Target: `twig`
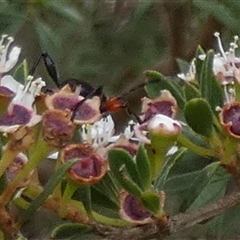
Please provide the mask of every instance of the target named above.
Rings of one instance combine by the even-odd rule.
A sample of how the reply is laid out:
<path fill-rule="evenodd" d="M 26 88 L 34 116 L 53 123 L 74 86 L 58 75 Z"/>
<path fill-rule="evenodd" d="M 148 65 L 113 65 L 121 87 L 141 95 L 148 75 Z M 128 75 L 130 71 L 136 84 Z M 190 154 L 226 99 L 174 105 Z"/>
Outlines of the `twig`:
<path fill-rule="evenodd" d="M 180 214 L 177 215 L 171 218 L 169 222 L 170 224 L 170 233 L 175 233 L 177 232 L 193 226 L 197 224 L 210 219 L 214 217 L 223 213 L 233 207 L 237 206 L 240 202 L 240 192 L 233 192 L 214 203 L 198 209 L 188 213 Z"/>
<path fill-rule="evenodd" d="M 115 240 L 136 240 L 147 239 L 155 237 L 162 239 L 169 235 L 177 233 L 193 226 L 197 224 L 210 219 L 223 213 L 233 207 L 237 206 L 240 202 L 240 192 L 233 192 L 214 203 L 190 212 L 177 215 L 169 218 L 165 223 L 165 225 L 161 224 L 158 222 L 148 224 L 141 226 L 118 228 L 104 225 L 96 223 L 91 223 L 99 234 L 106 237 L 105 239 L 110 240 L 114 239 Z"/>

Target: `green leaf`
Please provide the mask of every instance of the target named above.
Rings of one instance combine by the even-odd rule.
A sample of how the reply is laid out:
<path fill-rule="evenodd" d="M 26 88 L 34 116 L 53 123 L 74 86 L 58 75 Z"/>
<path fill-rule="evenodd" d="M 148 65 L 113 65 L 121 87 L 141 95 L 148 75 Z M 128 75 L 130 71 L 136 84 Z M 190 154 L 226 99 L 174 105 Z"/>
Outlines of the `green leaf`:
<path fill-rule="evenodd" d="M 160 198 L 158 194 L 154 192 L 144 192 L 141 197 L 142 202 L 146 208 L 154 214 L 157 215 L 161 213 L 160 205 L 161 201 L 160 203 Z"/>
<path fill-rule="evenodd" d="M 130 176 L 129 176 L 125 165 L 123 165 L 120 169 L 120 178 L 118 179 L 123 188 L 133 195 L 137 197 L 141 197 L 142 191 L 139 186 L 132 181 Z"/>
<path fill-rule="evenodd" d="M 53 230 L 51 234 L 51 238 L 62 239 L 71 239 L 72 236 L 77 235 L 79 236 L 86 233 L 91 231 L 92 229 L 92 227 L 91 226 L 77 223 L 65 223 L 58 226 Z"/>
<path fill-rule="evenodd" d="M 199 79 L 200 79 L 203 66 L 204 61 L 202 59 L 200 56 L 203 55 L 203 56 L 206 55 L 206 54 L 202 47 L 199 45 L 196 51 L 195 58 L 194 62 L 196 67 L 196 77 L 199 84 Z"/>
<path fill-rule="evenodd" d="M 151 172 L 151 168 L 147 153 L 147 152 L 142 145 L 141 145 L 138 150 L 136 158 L 136 162 L 137 168 L 139 175 L 141 183 L 142 188 L 143 190 L 147 190 L 151 185 L 151 178 L 152 180 Z"/>
<path fill-rule="evenodd" d="M 141 181 L 140 181 L 137 169 L 137 167 L 131 155 L 126 151 L 122 149 L 114 149 L 109 152 L 108 156 L 110 168 L 117 180 L 120 181 L 122 180 L 122 175 L 120 171 L 120 170 L 124 165 L 126 170 L 132 181 L 138 185 L 139 186 L 141 186 Z"/>
<path fill-rule="evenodd" d="M 145 90 L 150 98 L 155 98 L 159 96 L 161 90 L 169 90 L 171 93 L 175 98 L 178 103 L 179 107 L 182 108 L 184 107 L 185 103 L 184 93 L 182 87 L 179 85 L 178 80 L 180 79 L 176 78 L 166 77 L 162 75 L 162 74 L 155 71 L 147 71 L 148 82 L 147 83 L 145 87 Z"/>
<path fill-rule="evenodd" d="M 112 172 L 109 171 L 102 180 L 98 183 L 93 185 L 92 188 L 92 189 L 96 189 L 99 192 L 107 197 L 107 198 L 118 206 L 119 201 L 118 200 L 118 194 L 121 188 L 121 186 L 119 186 L 117 181 L 113 175 Z M 93 197 L 92 201 L 96 200 L 97 199 Z"/>
<path fill-rule="evenodd" d="M 201 172 L 201 170 L 196 171 L 192 172 L 177 175 L 172 177 L 167 180 L 164 186 L 164 191 L 168 192 L 166 193 L 176 194 L 185 191 L 191 187 L 191 183 L 198 177 Z"/>
<path fill-rule="evenodd" d="M 229 233 L 230 235 L 230 236 L 234 236 L 235 233 L 236 235 L 236 231 L 239 227 L 239 222 L 240 206 L 237 206 L 233 208 L 220 215 L 209 221 L 206 225 L 207 229 L 208 227 L 208 232 L 214 236 L 219 239 L 229 239 Z"/>
<path fill-rule="evenodd" d="M 183 87 L 186 99 L 188 101 L 194 98 L 198 98 L 201 97 L 201 94 L 198 88 L 193 83 L 189 82 L 185 84 L 184 87 Z"/>
<path fill-rule="evenodd" d="M 76 159 L 72 159 L 74 160 L 69 161 L 65 164 L 61 166 L 57 169 L 53 175 L 49 180 L 45 187 L 44 191 L 35 198 L 32 202 L 29 208 L 23 213 L 21 217 L 20 222 L 22 224 L 28 220 L 33 214 L 43 203 L 47 198 L 53 191 L 55 188 L 61 181 L 65 175 L 68 169 L 72 166 L 79 160 Z"/>
<path fill-rule="evenodd" d="M 171 214 L 177 214 L 179 211 L 184 212 L 192 206 L 191 208 L 202 205 L 204 205 L 207 203 L 212 202 L 219 197 L 221 193 L 222 195 L 221 188 L 225 189 L 226 185 L 227 179 L 229 179 L 229 174 L 221 167 L 219 162 L 215 162 L 200 170 L 191 172 L 177 175 L 169 178 L 166 182 L 163 189 L 168 197 L 168 201 L 166 203 L 166 210 Z M 216 191 L 212 189 L 216 186 Z"/>
<path fill-rule="evenodd" d="M 212 108 L 213 112 L 217 106 L 222 106 L 223 102 L 223 93 L 221 87 L 217 81 L 214 75 L 213 70 L 213 64 L 214 54 L 215 54 L 213 50 L 210 50 L 206 55 L 206 57 L 203 63 L 203 64 L 200 75 L 199 82 L 200 91 L 203 98 L 205 98 L 209 103 Z"/>
<path fill-rule="evenodd" d="M 29 72 L 28 65 L 26 60 L 23 60 L 21 64 L 19 65 L 18 66 L 14 73 L 15 80 L 16 78 L 17 80 L 17 81 L 24 85 L 27 78 L 29 74 Z"/>
<path fill-rule="evenodd" d="M 183 158 L 187 150 L 185 149 L 181 149 L 177 154 L 172 156 L 166 160 L 165 164 L 164 164 L 161 172 L 160 175 L 155 182 L 154 187 L 157 192 L 160 192 L 158 191 L 163 190 L 164 185 L 166 182 L 169 175 L 169 173 L 173 166 L 176 162 L 181 160 L 181 158 Z"/>
<path fill-rule="evenodd" d="M 226 190 L 227 184 L 228 183 L 230 178 L 230 174 L 227 173 L 225 169 L 218 165 L 218 163 L 214 163 L 205 168 L 201 175 L 195 180 L 193 185 L 194 191 L 198 192 L 199 193 L 197 197 L 191 205 L 188 210 L 193 210 L 211 203 L 214 202 L 224 195 Z M 199 189 L 200 190 L 196 191 L 198 187 Z M 197 184 L 200 182 L 201 180 L 201 184 Z M 205 177 L 203 181 L 203 176 Z"/>
<path fill-rule="evenodd" d="M 92 214 L 92 206 L 91 195 L 91 191 L 90 186 L 83 186 L 82 189 L 82 202 L 86 211 L 89 216 L 93 215 Z"/>
<path fill-rule="evenodd" d="M 187 103 L 184 110 L 185 117 L 188 124 L 195 132 L 204 136 L 210 136 L 212 132 L 213 128 L 213 113 L 210 106 L 206 100 L 202 98 L 194 98 Z"/>

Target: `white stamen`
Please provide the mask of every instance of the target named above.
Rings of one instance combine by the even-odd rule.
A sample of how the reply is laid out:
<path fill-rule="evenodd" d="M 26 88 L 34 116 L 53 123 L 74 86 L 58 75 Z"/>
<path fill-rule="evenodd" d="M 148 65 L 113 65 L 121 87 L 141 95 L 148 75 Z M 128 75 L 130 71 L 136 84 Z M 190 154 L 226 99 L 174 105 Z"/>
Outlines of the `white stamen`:
<path fill-rule="evenodd" d="M 220 37 L 220 33 L 219 32 L 215 32 L 214 35 L 217 39 L 218 43 L 218 45 L 220 52 L 224 58 L 225 59 L 227 59 L 224 51 Z"/>

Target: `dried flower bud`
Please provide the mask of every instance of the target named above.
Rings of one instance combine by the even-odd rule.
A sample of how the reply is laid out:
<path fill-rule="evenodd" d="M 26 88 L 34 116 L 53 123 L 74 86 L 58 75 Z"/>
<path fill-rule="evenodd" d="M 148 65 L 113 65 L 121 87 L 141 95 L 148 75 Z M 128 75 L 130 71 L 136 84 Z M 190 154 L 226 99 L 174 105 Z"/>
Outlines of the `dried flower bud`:
<path fill-rule="evenodd" d="M 167 116 L 173 118 L 176 116 L 177 112 L 178 109 L 176 100 L 168 90 L 163 90 L 158 98 L 155 99 L 143 98 L 142 103 L 142 111 L 143 115 L 142 117 L 142 121 L 145 122 L 149 120 L 154 116 L 157 114 L 162 114 Z"/>
<path fill-rule="evenodd" d="M 73 110 L 73 119 L 74 123 L 79 124 L 88 124 L 93 123 L 101 118 L 100 107 L 100 98 L 96 96 L 95 95 L 92 99 L 88 99 L 83 102 L 77 107 Z"/>
<path fill-rule="evenodd" d="M 71 120 L 71 116 L 70 112 L 54 109 L 56 110 L 49 110 L 44 113 L 42 121 L 43 129 L 43 135 L 45 140 L 51 145 L 59 148 L 64 146 L 70 141 L 73 136 L 75 128 L 75 126 Z"/>
<path fill-rule="evenodd" d="M 9 165 L 6 174 L 7 172 L 7 177 L 8 181 L 12 181 L 21 170 L 22 170 L 26 163 L 27 163 L 28 159 L 26 155 L 22 153 L 19 153 L 14 159 L 12 163 Z M 24 180 L 24 181 L 20 182 L 18 187 L 25 187 L 29 182 L 33 173 L 32 171 Z"/>
<path fill-rule="evenodd" d="M 234 102 L 229 104 L 224 105 L 220 113 L 219 118 L 220 116 L 220 121 L 223 126 L 228 133 L 235 138 L 236 138 L 240 139 L 240 103 L 238 102 Z"/>
<path fill-rule="evenodd" d="M 75 93 L 73 93 L 71 88 L 68 84 L 59 91 L 53 94 L 54 95 L 47 96 L 45 101 L 48 108 L 49 109 L 59 109 L 65 111 L 72 111 L 72 118 L 74 123 L 79 124 L 87 124 L 92 123 L 100 119 L 101 115 L 100 110 L 100 98 L 96 96 L 90 99 L 85 99 L 83 98 L 85 97 L 79 96 L 80 88 L 76 88 Z"/>
<path fill-rule="evenodd" d="M 65 85 L 64 87 L 57 92 L 51 95 L 47 95 L 45 99 L 45 102 L 48 109 L 54 109 L 67 110 L 71 110 L 79 101 L 83 99 L 84 98 L 78 95 L 80 94 L 77 94 L 73 93 L 69 85 Z"/>
<path fill-rule="evenodd" d="M 34 133 L 32 129 L 26 126 L 21 126 L 23 127 L 19 127 L 15 132 L 11 133 L 10 134 L 10 139 L 7 146 L 8 150 L 12 151 L 16 151 L 23 152 L 25 151 L 34 143 L 35 139 Z"/>
<path fill-rule="evenodd" d="M 116 142 L 112 144 L 111 143 L 108 147 L 108 149 L 112 149 L 117 148 L 123 149 L 130 153 L 131 156 L 136 156 L 138 148 L 138 145 L 134 143 L 130 142 L 124 134 L 120 135 Z"/>
<path fill-rule="evenodd" d="M 71 167 L 68 171 L 68 176 L 74 181 L 81 184 L 86 185 L 90 185 L 98 182 L 103 178 L 107 171 L 108 165 L 107 161 L 100 154 L 96 153 L 88 143 L 85 143 L 81 144 L 72 144 L 65 147 L 61 152 L 60 158 L 63 163 L 65 163 L 70 160 L 74 159 L 78 159 L 78 162 Z"/>
<path fill-rule="evenodd" d="M 152 219 L 152 215 L 149 211 L 145 209 L 141 201 L 137 198 L 131 195 L 127 192 L 124 190 L 122 190 L 119 195 L 120 205 L 120 209 L 119 213 L 121 218 L 129 222 L 136 224 L 145 224 L 153 221 Z"/>

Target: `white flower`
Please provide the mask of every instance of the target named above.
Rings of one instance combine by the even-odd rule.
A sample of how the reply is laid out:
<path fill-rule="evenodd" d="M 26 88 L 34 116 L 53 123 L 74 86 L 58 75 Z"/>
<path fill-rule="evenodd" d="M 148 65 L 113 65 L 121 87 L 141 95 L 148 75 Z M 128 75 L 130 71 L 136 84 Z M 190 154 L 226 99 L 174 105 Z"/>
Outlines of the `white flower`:
<path fill-rule="evenodd" d="M 196 72 L 195 59 L 193 59 L 190 64 L 188 72 L 186 74 L 182 73 L 177 74 L 177 76 L 181 79 L 185 81 L 194 81 L 195 79 Z"/>
<path fill-rule="evenodd" d="M 221 82 L 221 84 L 225 85 L 228 84 L 232 84 L 235 79 L 239 81 L 240 83 L 240 58 L 236 57 L 235 52 L 235 51 L 238 47 L 237 42 L 239 38 L 236 36 L 234 37 L 234 41 L 230 43 L 230 47 L 228 51 L 224 51 L 220 37 L 220 35 L 217 31 L 214 35 L 217 39 L 219 49 L 220 53 L 215 54 L 213 62 L 213 71 L 215 75 Z M 182 73 L 178 74 L 178 77 L 186 81 L 194 80 L 196 75 L 196 67 L 195 63 L 196 59 L 193 59 L 193 60 L 190 65 L 189 72 L 185 74 Z M 198 56 L 199 59 L 203 61 L 205 60 L 206 56 L 207 55 L 203 54 Z"/>
<path fill-rule="evenodd" d="M 91 144 L 93 148 L 97 148 L 106 146 L 110 142 L 113 140 L 111 139 L 114 133 L 114 122 L 110 114 L 107 117 L 103 118 L 91 125 L 90 124 L 86 124 L 82 125 L 80 130 L 82 135 L 83 140 L 86 141 Z"/>
<path fill-rule="evenodd" d="M 6 36 L 8 35 L 2 35 L 2 37 L 0 41 L 0 74 L 3 73 L 5 73 L 9 71 L 14 67 L 17 62 L 18 61 L 21 50 L 20 48 L 15 46 L 11 49 L 10 48 L 11 43 L 15 40 L 11 37 Z"/>
<path fill-rule="evenodd" d="M 8 80 L 13 83 L 13 88 L 16 88 L 16 96 L 12 100 L 8 107 L 7 111 L 4 115 L 0 117 L 0 132 L 13 132 L 17 130 L 21 126 L 33 126 L 37 124 L 41 120 L 41 116 L 37 115 L 35 110 L 33 106 L 35 99 L 35 97 L 39 95 L 43 86 L 45 86 L 45 82 L 43 82 L 41 78 L 35 80 L 31 77 L 28 78 L 28 82 L 26 86 L 20 85 L 22 84 L 17 84 L 15 80 L 10 76 L 8 76 Z"/>
<path fill-rule="evenodd" d="M 214 35 L 217 39 L 220 52 L 221 53 L 216 54 L 214 58 L 213 67 L 214 74 L 220 77 L 223 81 L 227 81 L 228 83 L 228 80 L 232 81 L 235 76 L 235 72 L 240 66 L 240 58 L 236 57 L 235 54 L 235 49 L 238 48 L 237 42 L 238 40 L 238 36 L 234 36 L 234 42 L 230 43 L 230 47 L 228 51 L 224 51 L 220 37 L 220 35 L 217 31 Z"/>

